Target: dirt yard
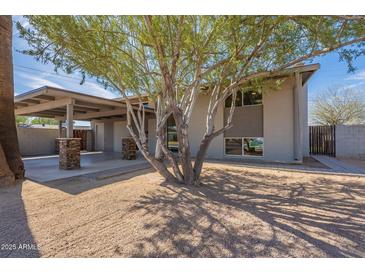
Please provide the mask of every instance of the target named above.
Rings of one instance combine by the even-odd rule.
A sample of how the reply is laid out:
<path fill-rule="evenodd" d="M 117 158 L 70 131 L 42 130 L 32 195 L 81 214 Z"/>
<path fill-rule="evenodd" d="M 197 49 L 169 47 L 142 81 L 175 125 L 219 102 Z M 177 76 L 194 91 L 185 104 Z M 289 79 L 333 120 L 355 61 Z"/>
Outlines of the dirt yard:
<path fill-rule="evenodd" d="M 186 187 L 163 182 L 159 176 L 151 170 L 127 175 L 117 178 L 101 179 L 84 176 L 77 179 L 60 181 L 43 184 L 27 181 L 16 187 L 0 189 L 0 257 L 276 257 L 365 257 L 365 178 L 312 174 L 218 164 L 206 164 L 202 188 Z"/>

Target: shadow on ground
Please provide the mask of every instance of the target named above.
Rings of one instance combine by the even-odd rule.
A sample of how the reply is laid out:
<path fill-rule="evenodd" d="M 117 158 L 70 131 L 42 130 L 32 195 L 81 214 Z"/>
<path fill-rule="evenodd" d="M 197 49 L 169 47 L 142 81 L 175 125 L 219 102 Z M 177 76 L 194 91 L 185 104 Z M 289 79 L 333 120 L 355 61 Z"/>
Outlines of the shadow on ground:
<path fill-rule="evenodd" d="M 42 184 L 28 181 L 13 187 L 0 189 L 0 244 L 16 244 L 16 250 L 0 249 L 0 257 L 206 257 L 365 257 L 365 178 L 308 174 L 256 168 L 238 167 L 226 165 L 208 164 L 204 169 L 201 187 L 189 187 L 163 182 L 160 176 L 150 170 L 143 170 L 114 177 L 78 181 L 74 178 Z M 19 244 L 35 244 L 39 244 L 41 251 L 29 249 L 18 249 Z"/>
<path fill-rule="evenodd" d="M 17 257 L 38 257 L 40 256 L 36 242 L 29 227 L 26 213 L 22 197 L 22 192 L 23 182 L 20 182 L 15 186 L 0 188 L 0 258 Z"/>
<path fill-rule="evenodd" d="M 151 167 L 146 162 L 141 164 L 131 165 L 131 166 L 92 173 L 66 178 L 55 180 L 48 181 L 44 182 L 33 180 L 35 182 L 41 185 L 60 190 L 66 193 L 73 195 L 77 195 L 90 190 L 98 188 L 115 183 L 120 181 L 120 177 L 123 176 L 123 180 L 127 180 L 135 176 L 135 172 L 143 170 L 145 172 L 151 172 Z"/>
<path fill-rule="evenodd" d="M 329 177 L 312 177 L 304 175 L 295 179 L 279 175 L 271 175 L 236 169 L 220 170 L 207 168 L 204 173 L 203 186 L 196 188 L 164 183 L 156 192 L 142 196 L 130 211 L 143 211 L 145 237 L 133 243 L 135 252 L 132 257 L 365 257 L 365 252 L 365 182 L 355 180 L 344 183 L 334 181 Z M 164 219 L 163 224 L 155 219 Z M 151 217 L 157 215 L 161 218 Z"/>

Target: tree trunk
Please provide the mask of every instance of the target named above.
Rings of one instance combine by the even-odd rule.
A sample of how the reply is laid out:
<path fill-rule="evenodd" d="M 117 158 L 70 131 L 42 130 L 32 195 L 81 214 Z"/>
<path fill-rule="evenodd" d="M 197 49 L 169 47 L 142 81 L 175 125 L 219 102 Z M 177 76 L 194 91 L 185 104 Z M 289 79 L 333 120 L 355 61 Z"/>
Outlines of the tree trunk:
<path fill-rule="evenodd" d="M 14 111 L 14 98 L 13 75 L 12 50 L 12 16 L 0 16 L 0 142 L 2 149 L 2 153 L 0 153 L 0 174 L 8 174 L 8 170 L 10 169 L 15 179 L 19 179 L 24 177 L 24 166 L 22 162 L 18 145 L 18 141 L 16 127 Z M 9 183 L 9 177 L 0 179 L 0 185 L 4 183 L 5 179 Z"/>
<path fill-rule="evenodd" d="M 206 132 L 201 142 L 196 158 L 194 165 L 194 184 L 199 186 L 200 182 L 200 177 L 204 161 L 210 144 L 213 139 L 223 133 L 232 126 L 232 120 L 235 109 L 235 104 L 237 92 L 235 91 L 233 92 L 231 106 L 228 118 L 225 126 L 220 129 L 215 131 L 214 121 L 218 110 L 219 97 L 219 93 L 216 92 L 220 91 L 216 89 L 214 90 L 209 104 L 206 125 Z M 222 99 L 221 102 L 225 102 Z"/>
<path fill-rule="evenodd" d="M 5 154 L 4 154 L 1 143 L 0 144 L 0 186 L 5 186 L 13 184 L 15 182 L 15 178 L 14 175 L 10 169 L 6 160 Z"/>
<path fill-rule="evenodd" d="M 178 111 L 174 111 L 174 116 L 177 132 L 177 136 L 179 147 L 179 153 L 181 161 L 182 170 L 184 178 L 183 182 L 186 184 L 194 184 L 194 173 L 191 161 L 191 156 L 189 140 L 188 131 L 188 125 L 184 123 L 182 116 L 182 113 Z"/>
<path fill-rule="evenodd" d="M 203 163 L 205 159 L 206 153 L 208 149 L 212 139 L 210 138 L 204 138 L 201 143 L 200 146 L 199 150 L 196 157 L 194 165 L 194 181 L 197 186 L 199 184 L 200 176 L 202 169 Z"/>

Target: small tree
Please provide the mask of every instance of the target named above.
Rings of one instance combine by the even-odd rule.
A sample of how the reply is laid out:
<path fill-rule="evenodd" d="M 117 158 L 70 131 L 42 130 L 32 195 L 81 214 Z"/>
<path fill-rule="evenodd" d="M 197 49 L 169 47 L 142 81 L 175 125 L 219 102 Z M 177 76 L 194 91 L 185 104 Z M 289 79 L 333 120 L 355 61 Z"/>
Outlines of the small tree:
<path fill-rule="evenodd" d="M 28 124 L 29 122 L 29 117 L 23 116 L 17 116 L 15 117 L 16 119 L 16 123 L 17 125 L 22 124 Z"/>
<path fill-rule="evenodd" d="M 32 49 L 25 52 L 44 62 L 49 62 L 69 73 L 79 71 L 84 75 L 94 76 L 106 86 L 119 91 L 126 101 L 128 122 L 128 128 L 142 154 L 160 174 L 168 180 L 190 184 L 198 184 L 205 155 L 212 140 L 232 126 L 232 117 L 235 107 L 233 102 L 224 127 L 216 128 L 213 122 L 219 107 L 229 95 L 235 98 L 237 89 L 274 75 L 285 69 L 319 55 L 336 50 L 351 67 L 352 59 L 363 53 L 363 44 L 365 40 L 364 18 L 355 16 L 28 16 L 32 29 L 26 29 L 18 25 L 21 36 L 27 40 Z M 189 141 L 189 127 L 198 96 L 203 90 L 211 95 L 206 118 L 205 133 L 201 141 L 199 150 L 193 164 Z M 155 155 L 151 155 L 147 149 L 147 137 L 145 133 L 145 110 L 141 99 L 137 111 L 127 97 L 132 94 L 137 95 L 148 95 L 155 105 L 157 142 Z M 167 119 L 172 115 L 175 120 L 178 138 L 178 155 L 173 154 L 166 146 L 164 129 Z M 172 168 L 172 173 L 161 159 L 161 154 L 165 156 Z M 343 48 L 354 44 L 358 47 Z"/>
<path fill-rule="evenodd" d="M 36 117 L 32 119 L 31 120 L 31 124 L 36 124 L 53 125 L 58 125 L 58 123 L 55 119 L 49 118 Z"/>
<path fill-rule="evenodd" d="M 363 92 L 347 88 L 336 87 L 325 90 L 318 95 L 313 102 L 312 110 L 311 113 L 312 121 L 317 124 L 324 125 L 333 125 L 354 124 L 363 123 L 365 120 L 365 95 Z"/>

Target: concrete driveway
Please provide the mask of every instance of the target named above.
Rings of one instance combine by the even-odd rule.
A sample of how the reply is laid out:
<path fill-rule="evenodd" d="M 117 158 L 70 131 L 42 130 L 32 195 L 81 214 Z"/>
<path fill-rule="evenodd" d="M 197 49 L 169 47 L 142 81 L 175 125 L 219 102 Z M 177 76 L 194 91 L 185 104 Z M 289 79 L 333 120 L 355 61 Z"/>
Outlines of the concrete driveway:
<path fill-rule="evenodd" d="M 122 160 L 122 156 L 121 153 L 113 152 L 89 152 L 87 153 L 81 153 L 81 168 L 76 170 L 60 170 L 58 164 L 59 159 L 58 155 L 24 158 L 23 159 L 26 171 L 25 176 L 33 181 L 42 183 L 55 180 L 77 176 L 94 173 L 105 171 L 111 171 L 121 169 L 128 169 L 139 165 L 148 164 L 142 157 L 136 160 Z"/>

